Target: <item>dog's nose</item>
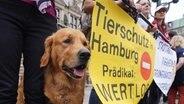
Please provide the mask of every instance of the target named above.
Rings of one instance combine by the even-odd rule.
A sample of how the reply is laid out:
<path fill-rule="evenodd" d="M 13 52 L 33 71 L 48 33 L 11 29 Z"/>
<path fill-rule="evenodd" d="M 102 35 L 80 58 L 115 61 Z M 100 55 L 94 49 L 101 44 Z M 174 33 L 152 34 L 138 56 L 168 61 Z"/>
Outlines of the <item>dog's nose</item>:
<path fill-rule="evenodd" d="M 78 54 L 79 55 L 79 59 L 82 61 L 88 61 L 90 57 L 90 52 L 88 50 L 82 49 L 81 49 Z"/>

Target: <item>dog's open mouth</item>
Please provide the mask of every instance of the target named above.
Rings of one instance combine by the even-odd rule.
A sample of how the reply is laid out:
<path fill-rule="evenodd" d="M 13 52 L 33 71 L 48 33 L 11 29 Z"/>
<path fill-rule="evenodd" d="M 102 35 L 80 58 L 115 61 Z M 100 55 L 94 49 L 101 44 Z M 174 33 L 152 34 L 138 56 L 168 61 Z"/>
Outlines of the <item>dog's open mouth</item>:
<path fill-rule="evenodd" d="M 86 68 L 86 64 L 84 64 L 71 68 L 65 65 L 62 66 L 62 69 L 69 74 L 70 74 L 70 76 L 77 79 L 83 77 L 85 73 L 85 70 L 84 69 Z"/>

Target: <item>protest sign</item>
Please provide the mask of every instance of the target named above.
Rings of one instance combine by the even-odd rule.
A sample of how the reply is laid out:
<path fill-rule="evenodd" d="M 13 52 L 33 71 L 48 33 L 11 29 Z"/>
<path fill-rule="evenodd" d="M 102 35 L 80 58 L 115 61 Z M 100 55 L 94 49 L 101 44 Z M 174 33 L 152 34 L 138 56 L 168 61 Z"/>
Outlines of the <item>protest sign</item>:
<path fill-rule="evenodd" d="M 167 95 L 168 92 L 174 80 L 175 74 L 175 67 L 177 59 L 176 54 L 176 52 L 171 49 L 170 45 L 160 38 L 157 38 L 156 43 L 156 50 L 155 59 L 154 76 L 154 80 L 157 85 L 164 94 Z"/>
<path fill-rule="evenodd" d="M 137 104 L 141 98 L 143 98 L 145 93 L 153 79 L 154 60 L 155 52 L 155 40 L 152 35 L 149 34 L 138 25 L 134 21 L 131 17 L 118 6 L 111 0 L 96 0 L 96 2 L 94 5 L 92 20 L 92 30 L 90 39 L 91 55 L 89 67 L 89 74 L 91 78 L 94 87 L 101 101 L 105 104 Z"/>

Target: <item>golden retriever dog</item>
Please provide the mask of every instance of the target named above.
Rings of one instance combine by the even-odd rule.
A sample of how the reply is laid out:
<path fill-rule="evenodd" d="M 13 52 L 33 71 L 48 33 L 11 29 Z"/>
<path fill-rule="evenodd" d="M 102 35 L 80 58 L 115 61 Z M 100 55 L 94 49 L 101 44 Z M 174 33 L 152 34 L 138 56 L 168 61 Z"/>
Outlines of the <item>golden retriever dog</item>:
<path fill-rule="evenodd" d="M 44 74 L 45 78 L 44 93 L 48 98 L 51 104 L 82 104 L 84 96 L 85 80 L 86 71 L 90 55 L 89 45 L 87 40 L 82 32 L 78 30 L 69 28 L 65 28 L 59 30 L 55 33 L 47 38 L 45 42 L 45 51 L 41 59 L 41 64 L 40 66 L 45 68 L 45 72 Z"/>
<path fill-rule="evenodd" d="M 81 31 L 69 28 L 65 28 L 59 30 L 55 33 L 47 38 L 45 41 L 45 51 L 41 59 L 41 63 L 40 65 L 45 71 L 44 75 L 45 77 L 44 93 L 48 99 L 49 100 L 49 104 L 82 104 L 84 96 L 85 80 L 86 71 L 90 55 L 89 45 L 87 40 L 84 35 Z M 20 82 L 18 89 L 17 103 L 15 104 L 25 104 L 24 99 L 23 88 L 23 77 L 21 77 Z"/>
<path fill-rule="evenodd" d="M 25 99 L 23 91 L 24 89 L 23 83 L 25 82 L 23 82 L 24 80 L 23 81 L 24 76 L 20 76 L 20 80 L 19 81 L 17 93 L 18 93 L 17 100 L 16 104 L 25 104 L 24 98 Z"/>

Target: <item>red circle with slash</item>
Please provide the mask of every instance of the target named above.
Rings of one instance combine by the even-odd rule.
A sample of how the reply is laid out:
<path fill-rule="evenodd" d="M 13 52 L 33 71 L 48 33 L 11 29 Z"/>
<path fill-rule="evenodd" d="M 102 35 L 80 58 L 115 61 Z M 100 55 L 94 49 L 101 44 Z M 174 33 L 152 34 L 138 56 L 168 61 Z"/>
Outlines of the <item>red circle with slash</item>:
<path fill-rule="evenodd" d="M 142 55 L 141 59 L 141 63 L 140 67 L 141 71 L 141 76 L 142 74 L 143 79 L 148 80 L 151 74 L 151 67 L 152 65 L 150 55 L 146 52 L 145 51 Z"/>

